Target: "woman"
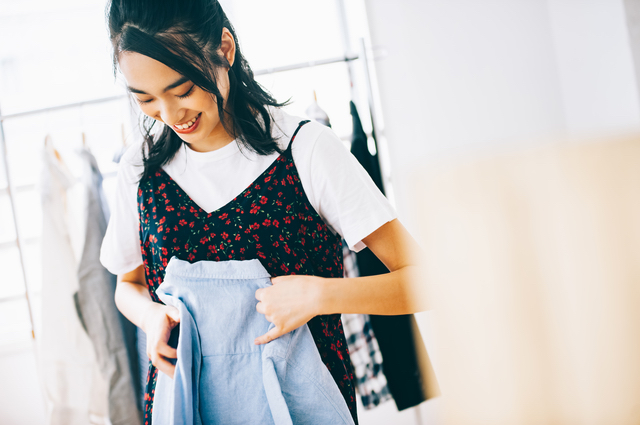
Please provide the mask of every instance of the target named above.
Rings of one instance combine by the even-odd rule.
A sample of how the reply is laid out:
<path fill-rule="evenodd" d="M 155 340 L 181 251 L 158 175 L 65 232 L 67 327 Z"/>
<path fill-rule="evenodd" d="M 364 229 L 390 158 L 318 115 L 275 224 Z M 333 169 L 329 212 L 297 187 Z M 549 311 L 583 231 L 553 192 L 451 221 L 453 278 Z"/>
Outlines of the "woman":
<path fill-rule="evenodd" d="M 150 361 L 145 398 L 145 419 L 150 422 L 154 386 L 158 370 L 173 377 L 174 366 L 168 359 L 176 358 L 176 351 L 166 343 L 179 318 L 175 308 L 162 304 L 154 292 L 162 281 L 167 261 L 173 256 L 190 262 L 259 259 L 272 276 L 273 286 L 256 291 L 257 308 L 275 328 L 256 338 L 255 344 L 263 344 L 308 323 L 321 357 L 330 371 L 357 423 L 355 395 L 349 358 L 339 313 L 406 314 L 424 310 L 421 297 L 414 295 L 419 247 L 396 218 L 396 213 L 359 164 L 331 130 L 317 123 L 305 122 L 280 110 L 281 105 L 257 83 L 240 50 L 233 28 L 216 0 L 166 1 L 111 0 L 108 10 L 109 31 L 114 50 L 114 67 L 118 67 L 145 117 L 144 144 L 127 149 L 118 174 L 115 206 L 100 253 L 102 264 L 119 277 L 115 300 L 120 311 L 147 334 L 147 351 Z M 392 272 L 386 275 L 343 279 L 341 237 L 356 251 L 368 246 Z"/>

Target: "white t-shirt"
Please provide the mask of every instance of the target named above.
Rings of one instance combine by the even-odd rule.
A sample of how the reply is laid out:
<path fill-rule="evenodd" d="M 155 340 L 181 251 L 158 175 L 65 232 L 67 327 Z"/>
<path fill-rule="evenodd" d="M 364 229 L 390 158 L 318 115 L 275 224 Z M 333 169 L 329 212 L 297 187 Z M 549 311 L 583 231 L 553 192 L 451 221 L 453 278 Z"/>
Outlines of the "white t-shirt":
<path fill-rule="evenodd" d="M 350 249 L 357 252 L 366 247 L 362 240 L 385 223 L 397 218 L 397 213 L 385 196 L 379 190 L 365 170 L 331 129 L 313 121 L 301 127 L 292 146 L 292 155 L 304 190 L 311 204 L 333 233 L 339 233 L 346 241 Z M 244 190 L 277 159 L 278 152 L 263 157 L 244 148 L 241 149 L 235 141 L 219 149 L 208 152 L 196 152 L 184 144 L 173 159 L 162 168 L 203 210 L 210 212 L 224 206 Z M 122 274 L 133 270 L 142 264 L 138 222 L 137 193 L 139 176 L 143 169 L 140 144 L 134 144 L 127 149 L 120 162 L 117 178 L 115 199 L 109 223 L 101 249 L 100 261 L 112 274 Z M 284 150 L 302 118 L 290 115 L 278 108 L 268 108 L 274 120 L 273 135 L 278 138 L 278 143 Z"/>

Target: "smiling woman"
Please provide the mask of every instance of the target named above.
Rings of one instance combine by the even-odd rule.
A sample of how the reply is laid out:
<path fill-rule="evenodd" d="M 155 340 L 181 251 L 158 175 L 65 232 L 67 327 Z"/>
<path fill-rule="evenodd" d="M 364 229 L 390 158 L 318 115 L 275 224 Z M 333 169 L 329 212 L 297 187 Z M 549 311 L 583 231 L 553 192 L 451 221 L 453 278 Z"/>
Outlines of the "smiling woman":
<path fill-rule="evenodd" d="M 331 380 L 322 384 L 324 390 L 339 390 L 341 403 L 348 412 L 344 423 L 358 423 L 352 365 L 341 321 L 340 313 L 405 314 L 420 311 L 424 307 L 409 287 L 415 280 L 420 249 L 398 221 L 396 212 L 360 164 L 330 128 L 283 112 L 279 103 L 257 83 L 240 50 L 234 30 L 216 0 L 112 0 L 108 17 L 116 69 L 121 71 L 146 120 L 144 143 L 130 147 L 120 162 L 114 208 L 101 249 L 101 263 L 119 278 L 115 298 L 119 311 L 146 333 L 149 364 L 144 399 L 145 421 L 150 424 L 158 373 L 175 377 L 177 349 L 169 345 L 169 336 L 181 320 L 177 308 L 163 304 L 157 293 L 172 257 L 190 263 L 259 261 L 271 277 L 271 285 L 255 290 L 255 313 L 273 325 L 256 333 L 225 332 L 225 337 L 248 342 L 247 357 L 262 353 L 262 346 L 307 325 L 314 341 L 312 353 L 324 372 L 329 371 Z M 344 279 L 342 245 L 343 237 L 355 252 L 368 246 L 392 272 L 383 275 Z M 271 423 L 272 406 L 255 399 L 253 409 L 213 409 L 203 423 Z M 241 394 L 245 382 L 234 377 L 214 380 L 224 394 Z M 283 389 L 287 407 L 294 411 L 304 393 Z M 244 324 L 252 315 L 236 312 L 232 319 Z M 202 393 L 202 401 L 218 407 L 212 394 Z M 210 336 L 199 335 L 203 343 L 211 344 Z M 157 125 L 162 128 L 152 135 L 150 130 Z M 238 407 L 247 401 L 236 397 Z"/>
<path fill-rule="evenodd" d="M 282 106 L 255 81 L 251 68 L 241 53 L 233 27 L 217 1 L 192 1 L 185 3 L 173 1 L 157 1 L 145 7 L 134 2 L 111 1 L 109 8 L 109 27 L 114 56 L 114 71 L 119 66 L 127 81 L 130 92 L 134 93 L 142 111 L 146 115 L 145 126 L 146 147 L 144 176 L 148 176 L 173 157 L 183 141 L 198 152 L 219 148 L 236 139 L 252 151 L 262 155 L 281 151 L 271 135 L 271 120 L 266 106 Z M 151 131 L 157 120 L 167 124 L 156 141 L 152 139 Z M 197 118 L 197 126 L 183 128 Z"/>

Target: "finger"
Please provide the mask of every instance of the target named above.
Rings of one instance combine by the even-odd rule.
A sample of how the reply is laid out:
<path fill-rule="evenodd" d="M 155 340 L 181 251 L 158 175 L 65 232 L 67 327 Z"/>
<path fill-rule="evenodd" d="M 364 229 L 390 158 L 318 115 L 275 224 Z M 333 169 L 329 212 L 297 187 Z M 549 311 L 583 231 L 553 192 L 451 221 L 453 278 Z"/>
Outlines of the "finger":
<path fill-rule="evenodd" d="M 265 344 L 279 337 L 284 334 L 279 328 L 275 327 L 274 327 L 265 334 L 259 337 L 254 340 L 254 344 L 258 345 L 263 344 Z"/>
<path fill-rule="evenodd" d="M 180 322 L 180 318 L 179 313 L 177 310 L 173 310 L 167 313 L 170 318 L 175 322 L 178 323 Z"/>
<path fill-rule="evenodd" d="M 157 353 L 165 357 L 172 358 L 177 358 L 177 349 L 163 343 L 162 343 L 157 346 Z"/>
<path fill-rule="evenodd" d="M 258 288 L 255 293 L 255 297 L 257 300 L 262 301 L 261 297 L 262 297 L 263 288 Z"/>
<path fill-rule="evenodd" d="M 154 364 L 156 367 L 158 369 L 173 379 L 174 377 L 175 369 L 175 365 L 174 365 L 170 362 L 161 356 L 158 356 Z"/>
<path fill-rule="evenodd" d="M 262 313 L 260 314 L 265 314 L 265 312 L 264 303 L 260 302 L 256 304 L 256 308 L 257 312 Z"/>

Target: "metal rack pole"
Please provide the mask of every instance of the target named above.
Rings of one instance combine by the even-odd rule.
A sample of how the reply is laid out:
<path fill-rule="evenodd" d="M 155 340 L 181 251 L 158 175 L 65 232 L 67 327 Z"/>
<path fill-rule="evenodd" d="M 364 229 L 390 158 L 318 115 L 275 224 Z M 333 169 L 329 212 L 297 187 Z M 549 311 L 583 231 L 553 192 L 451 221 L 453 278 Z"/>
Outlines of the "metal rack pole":
<path fill-rule="evenodd" d="M 5 176 L 7 183 L 7 188 L 16 236 L 15 242 L 18 249 L 20 265 L 23 277 L 24 291 L 25 289 L 24 295 L 26 299 L 31 327 L 31 332 L 32 340 L 35 340 L 35 331 L 32 308 L 29 296 L 25 263 L 22 248 L 22 240 L 18 226 L 15 204 L 13 187 L 9 170 L 9 166 L 7 158 L 7 150 L 3 122 L 4 121 L 0 120 L 0 149 L 2 149 L 2 156 L 4 167 Z"/>

